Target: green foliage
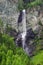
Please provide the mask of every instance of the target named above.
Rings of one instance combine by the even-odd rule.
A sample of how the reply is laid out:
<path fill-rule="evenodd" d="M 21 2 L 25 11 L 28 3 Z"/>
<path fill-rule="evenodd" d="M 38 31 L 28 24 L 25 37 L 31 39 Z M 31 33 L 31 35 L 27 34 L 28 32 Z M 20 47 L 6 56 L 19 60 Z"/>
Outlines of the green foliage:
<path fill-rule="evenodd" d="M 9 36 L 5 34 L 0 34 L 0 40 L 1 38 L 0 43 L 0 65 L 39 65 L 37 64 L 43 65 L 43 51 L 38 52 L 37 54 L 30 59 L 29 55 L 28 57 L 27 55 L 23 49 L 19 47 L 16 47 L 14 43 L 13 38 L 12 38 Z M 39 46 L 39 43 L 41 40 L 37 38 L 36 40 L 35 38 L 35 43 L 36 41 Z M 38 48 L 38 47 L 37 46 L 37 48 Z"/>
<path fill-rule="evenodd" d="M 3 45 L 6 46 L 7 49 L 12 49 L 14 52 L 15 46 L 15 42 L 14 44 L 13 38 L 8 35 L 4 34 L 2 35 L 1 33 L 0 38 L 0 42 L 2 45 L 3 47 Z"/>
<path fill-rule="evenodd" d="M 30 59 L 29 55 L 28 57 L 27 55 L 23 49 L 19 47 L 16 47 L 16 46 L 12 37 L 8 36 L 10 35 L 0 33 L 0 65 L 39 65 L 37 64 L 43 65 L 43 51 L 39 52 L 39 50 L 38 53 L 37 52 L 35 56 L 34 56 Z M 38 50 L 41 48 L 41 44 L 39 43 L 43 42 L 43 39 L 41 39 L 37 37 L 36 37 L 34 41 L 35 44 L 36 42 L 36 50 Z"/>
<path fill-rule="evenodd" d="M 0 27 L 3 26 L 3 23 L 1 19 L 0 20 Z"/>
<path fill-rule="evenodd" d="M 1 65 L 5 65 L 6 59 L 6 55 L 4 51 L 0 52 L 0 63 Z"/>
<path fill-rule="evenodd" d="M 43 65 L 43 51 L 39 51 L 41 52 L 37 52 L 39 53 L 33 57 L 32 57 L 31 61 L 33 64 L 34 65 Z"/>
<path fill-rule="evenodd" d="M 3 25 L 4 27 L 3 22 L 0 18 L 0 32 L 3 33 Z"/>
<path fill-rule="evenodd" d="M 4 51 L 6 53 L 8 49 L 7 48 L 4 44 L 4 42 L 0 47 L 0 52 Z"/>
<path fill-rule="evenodd" d="M 5 53 L 1 54 L 0 53 L 0 57 L 1 58 L 1 57 L 2 55 L 2 59 L 1 59 L 0 60 L 1 60 L 1 65 L 5 65 L 3 64 L 8 65 L 28 65 L 29 64 L 30 65 L 30 58 L 26 55 L 23 50 L 21 50 L 24 54 L 20 53 L 22 54 L 20 56 L 19 52 L 15 54 L 14 55 L 13 50 L 9 50 L 8 49 L 7 54 L 3 55 Z"/>
<path fill-rule="evenodd" d="M 41 39 L 37 37 L 34 39 L 34 43 L 36 43 L 36 50 L 38 50 L 38 51 L 35 56 L 34 56 L 30 59 L 30 57 L 29 56 L 28 57 L 24 50 L 21 47 L 16 47 L 15 43 L 14 41 L 13 38 L 6 34 L 2 34 L 2 33 L 0 33 L 0 65 L 38 65 L 38 64 L 43 65 L 43 51 L 41 51 L 39 50 L 41 48 L 41 44 L 40 43 L 43 42 L 43 39 Z M 40 52 L 39 51 L 40 51 Z"/>
<path fill-rule="evenodd" d="M 43 26 L 43 25 L 40 20 L 38 23 L 40 26 Z"/>
<path fill-rule="evenodd" d="M 16 49 L 16 54 L 20 55 L 25 53 L 22 48 L 18 47 Z"/>
<path fill-rule="evenodd" d="M 12 25 L 7 23 L 6 26 L 6 32 L 4 33 L 9 33 L 12 29 Z"/>
<path fill-rule="evenodd" d="M 26 65 L 30 64 L 30 59 L 23 50 L 22 48 L 16 47 L 12 37 L 9 36 L 5 34 L 0 34 L 0 40 L 1 38 L 0 43 L 0 65 Z"/>
<path fill-rule="evenodd" d="M 42 48 L 43 50 L 43 40 L 40 36 L 40 39 L 37 35 L 36 38 L 35 37 L 33 44 L 34 42 L 35 47 L 35 51 L 33 53 L 36 55 Z"/>
<path fill-rule="evenodd" d="M 15 50 L 15 44 L 12 37 L 9 36 L 5 34 L 0 33 L 0 65 L 6 65 L 6 63 L 8 60 L 7 59 L 8 57 L 7 56 L 13 55 L 13 54 Z M 10 50 L 10 51 L 9 52 L 9 50 Z"/>
<path fill-rule="evenodd" d="M 15 65 L 28 65 L 29 64 L 30 65 L 30 59 L 28 55 L 27 57 L 27 55 L 23 50 L 23 49 L 18 47 L 17 49 L 16 47 L 16 53 L 14 61 L 15 60 L 14 64 L 15 62 Z M 12 65 L 14 65 L 13 63 Z"/>
<path fill-rule="evenodd" d="M 12 50 L 8 50 L 6 57 L 6 65 L 12 65 L 12 61 L 13 51 Z"/>
<path fill-rule="evenodd" d="M 19 10 L 26 9 L 30 7 L 32 7 L 43 4 L 43 0 L 36 0 L 32 2 L 28 3 L 30 2 L 26 3 L 24 3 L 23 0 L 19 0 L 18 4 L 18 8 Z"/>
<path fill-rule="evenodd" d="M 13 62 L 12 65 L 26 65 L 30 64 L 30 60 L 29 59 L 26 55 L 22 55 L 21 53 L 20 57 L 18 54 L 16 54 Z"/>
<path fill-rule="evenodd" d="M 31 4 L 32 6 L 37 5 L 38 5 L 42 4 L 42 0 L 37 0 L 32 3 Z"/>
<path fill-rule="evenodd" d="M 18 9 L 21 10 L 24 8 L 23 3 L 24 5 L 23 0 L 19 0 L 18 3 Z"/>

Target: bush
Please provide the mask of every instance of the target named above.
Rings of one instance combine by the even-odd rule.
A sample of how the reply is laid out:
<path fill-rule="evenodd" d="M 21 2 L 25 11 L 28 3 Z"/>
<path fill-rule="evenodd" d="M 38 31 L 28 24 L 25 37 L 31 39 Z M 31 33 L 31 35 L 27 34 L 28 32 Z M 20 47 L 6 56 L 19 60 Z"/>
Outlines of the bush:
<path fill-rule="evenodd" d="M 18 3 L 18 9 L 21 10 L 24 8 L 23 3 L 24 5 L 23 0 L 19 0 Z"/>
<path fill-rule="evenodd" d="M 4 54 L 2 50 L 2 52 L 0 52 L 0 62 L 1 64 L 0 65 L 28 65 L 29 64 L 30 65 L 30 58 L 26 55 L 22 49 L 20 49 L 21 51 L 20 50 L 21 55 L 20 53 L 19 55 L 19 49 L 15 55 L 13 52 L 13 50 L 8 50 L 6 55 L 4 51 Z M 21 52 L 22 50 L 22 53 Z M 1 57 L 2 57 L 2 58 L 1 59 Z"/>
<path fill-rule="evenodd" d="M 5 65 L 6 59 L 6 55 L 4 51 L 3 51 L 1 52 L 0 53 L 0 65 Z"/>
<path fill-rule="evenodd" d="M 4 34 L 0 34 L 0 42 L 1 46 L 5 46 L 4 49 L 6 46 L 7 51 L 8 50 L 10 49 L 14 51 L 16 46 L 15 45 L 13 38 L 8 35 Z"/>
<path fill-rule="evenodd" d="M 0 32 L 3 33 L 4 31 L 3 30 L 3 25 L 4 27 L 3 22 L 0 18 Z"/>
<path fill-rule="evenodd" d="M 30 59 L 23 50 L 22 48 L 16 47 L 12 37 L 9 36 L 5 34 L 0 34 L 0 40 L 1 38 L 0 43 L 0 65 L 28 65 L 29 64 L 30 65 Z"/>
<path fill-rule="evenodd" d="M 41 51 L 37 53 L 38 54 L 34 56 L 31 60 L 31 61 L 33 64 L 34 65 L 43 65 L 43 51 Z"/>
<path fill-rule="evenodd" d="M 42 5 L 43 4 L 43 0 L 34 0 L 27 3 L 24 3 L 23 0 L 19 0 L 18 4 L 18 8 L 19 10 L 26 9 L 30 7 L 37 6 L 38 5 Z"/>
<path fill-rule="evenodd" d="M 30 65 L 30 61 L 28 57 L 26 55 L 22 55 L 22 53 L 20 57 L 17 53 L 14 57 L 15 57 L 13 62 L 12 65 L 28 65 L 29 64 Z"/>

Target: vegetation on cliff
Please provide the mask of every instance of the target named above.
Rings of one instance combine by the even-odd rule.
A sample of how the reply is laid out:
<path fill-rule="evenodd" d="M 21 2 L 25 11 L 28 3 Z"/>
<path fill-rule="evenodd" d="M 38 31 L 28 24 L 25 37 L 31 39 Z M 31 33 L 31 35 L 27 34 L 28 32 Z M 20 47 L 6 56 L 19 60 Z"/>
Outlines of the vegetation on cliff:
<path fill-rule="evenodd" d="M 32 1 L 29 0 L 26 4 L 26 1 L 24 4 L 23 0 L 19 0 L 18 3 L 18 8 L 19 10 L 26 9 L 32 7 L 39 5 L 39 6 L 42 5 L 43 5 L 43 0 L 30 0 Z M 26 0 L 24 0 L 24 1 L 25 1 Z"/>

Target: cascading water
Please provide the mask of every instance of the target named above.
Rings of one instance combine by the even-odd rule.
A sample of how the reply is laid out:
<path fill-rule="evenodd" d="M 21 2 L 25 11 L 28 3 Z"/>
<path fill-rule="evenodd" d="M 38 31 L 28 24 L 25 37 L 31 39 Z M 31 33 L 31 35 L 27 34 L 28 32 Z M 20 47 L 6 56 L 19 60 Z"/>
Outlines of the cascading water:
<path fill-rule="evenodd" d="M 25 52 L 30 56 L 32 56 L 32 48 L 31 47 L 27 45 L 27 41 L 31 41 L 29 40 L 32 39 L 36 36 L 35 35 L 32 30 L 32 29 L 27 30 L 26 27 L 26 10 L 25 9 L 21 11 L 20 10 L 20 14 L 18 20 L 18 31 L 19 33 L 17 37 L 16 42 L 18 46 L 21 46 L 22 43 L 22 46 Z"/>
<path fill-rule="evenodd" d="M 22 36 L 22 40 L 23 50 L 24 48 L 25 42 L 26 30 L 26 13 L 25 9 L 21 12 L 23 12 L 22 16 L 23 14 L 22 21 L 22 31 L 23 29 Z"/>
<path fill-rule="evenodd" d="M 26 27 L 26 13 L 25 9 L 21 11 L 23 12 L 22 16 L 22 32 L 23 30 L 22 35 L 22 45 L 25 52 L 29 55 L 31 54 L 28 54 L 32 51 L 31 50 L 28 46 L 25 41 L 26 41 L 26 36 L 27 32 Z"/>

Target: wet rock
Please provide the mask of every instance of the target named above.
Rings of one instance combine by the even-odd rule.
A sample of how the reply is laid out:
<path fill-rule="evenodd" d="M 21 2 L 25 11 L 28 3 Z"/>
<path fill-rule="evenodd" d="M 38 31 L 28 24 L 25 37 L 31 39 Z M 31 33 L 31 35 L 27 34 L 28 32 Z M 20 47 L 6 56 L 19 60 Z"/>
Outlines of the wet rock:
<path fill-rule="evenodd" d="M 29 39 L 34 39 L 35 35 L 32 29 L 28 29 L 30 30 L 27 30 L 26 39 L 31 40 Z"/>
<path fill-rule="evenodd" d="M 22 37 L 20 33 L 19 32 L 16 40 L 16 44 L 17 46 L 22 47 Z"/>

